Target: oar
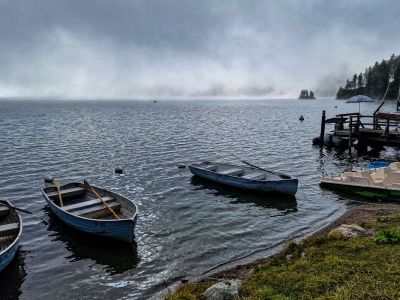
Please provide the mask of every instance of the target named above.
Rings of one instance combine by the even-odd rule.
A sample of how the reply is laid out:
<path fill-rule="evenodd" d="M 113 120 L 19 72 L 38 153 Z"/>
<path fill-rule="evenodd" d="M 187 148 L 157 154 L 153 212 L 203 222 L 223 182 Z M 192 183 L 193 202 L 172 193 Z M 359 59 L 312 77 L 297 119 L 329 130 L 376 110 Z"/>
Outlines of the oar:
<path fill-rule="evenodd" d="M 286 178 L 290 178 L 290 176 L 287 176 L 287 175 L 276 172 L 275 172 L 268 170 L 262 168 L 252 164 L 246 161 L 242 160 L 241 161 L 241 162 L 248 165 L 263 171 L 265 171 L 270 173 L 281 177 L 284 176 Z"/>
<path fill-rule="evenodd" d="M 88 181 L 84 180 L 84 185 L 92 191 L 99 199 L 102 203 L 111 213 L 116 219 L 120 219 L 120 218 L 115 212 L 104 200 L 94 189 L 89 183 Z"/>
<path fill-rule="evenodd" d="M 1 201 L 1 204 L 5 206 L 16 210 L 24 213 L 31 214 L 33 213 L 29 211 L 24 209 L 19 208 L 9 204 L 6 202 Z"/>
<path fill-rule="evenodd" d="M 57 190 L 58 195 L 59 199 L 59 201 L 62 208 L 63 206 L 63 202 L 60 190 L 61 189 L 60 182 L 61 181 L 54 180 L 54 182 L 53 183 Z"/>

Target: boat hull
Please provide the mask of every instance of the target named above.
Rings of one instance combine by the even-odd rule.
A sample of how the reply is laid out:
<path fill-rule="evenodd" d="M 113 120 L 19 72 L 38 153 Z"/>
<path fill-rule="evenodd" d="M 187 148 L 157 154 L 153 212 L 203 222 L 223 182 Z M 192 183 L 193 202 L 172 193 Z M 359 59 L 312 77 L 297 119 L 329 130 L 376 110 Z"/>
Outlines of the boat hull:
<path fill-rule="evenodd" d="M 206 170 L 192 166 L 189 166 L 190 171 L 195 175 L 208 180 L 230 186 L 243 189 L 261 192 L 278 193 L 278 194 L 295 195 L 297 191 L 298 185 L 298 180 L 294 178 L 290 179 L 275 180 L 271 181 L 251 180 L 233 176 L 229 176 Z"/>
<path fill-rule="evenodd" d="M 348 194 L 358 195 L 366 198 L 375 199 L 382 199 L 395 200 L 400 201 L 400 191 L 398 190 L 383 189 L 371 187 L 362 186 L 354 185 L 348 185 L 329 182 L 321 182 L 320 185 L 322 187 L 344 192 Z"/>
<path fill-rule="evenodd" d="M 19 226 L 19 232 L 12 244 L 7 247 L 6 249 L 1 252 L 0 253 L 0 272 L 1 272 L 11 263 L 15 256 L 18 248 L 19 239 L 22 233 L 23 226 L 21 216 L 16 212 L 18 216 Z M 10 205 L 9 201 L 4 201 L 6 202 Z"/>
<path fill-rule="evenodd" d="M 13 245 L 0 254 L 0 272 L 1 272 L 10 264 L 14 257 L 15 257 L 18 246 L 18 241 L 16 241 Z"/>
<path fill-rule="evenodd" d="M 111 238 L 131 243 L 134 239 L 134 233 L 137 220 L 137 212 L 134 217 L 128 219 L 114 220 L 116 219 L 108 220 L 101 220 L 85 218 L 77 216 L 65 211 L 52 202 L 42 189 L 42 193 L 47 203 L 52 211 L 61 221 L 70 226 L 76 229 L 87 233 L 92 234 L 99 236 Z"/>

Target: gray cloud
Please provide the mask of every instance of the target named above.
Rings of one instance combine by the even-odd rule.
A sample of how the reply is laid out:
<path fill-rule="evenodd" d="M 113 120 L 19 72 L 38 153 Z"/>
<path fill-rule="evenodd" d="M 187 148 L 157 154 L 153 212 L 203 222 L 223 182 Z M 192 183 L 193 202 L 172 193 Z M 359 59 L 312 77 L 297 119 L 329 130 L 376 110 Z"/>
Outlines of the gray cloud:
<path fill-rule="evenodd" d="M 323 0 L 245 1 L 224 0 L 216 1 L 172 0 L 168 1 L 154 0 L 132 1 L 78 0 L 0 0 L 0 96 L 64 97 L 68 98 L 93 97 L 111 98 L 115 97 L 236 96 L 296 96 L 299 90 L 305 88 L 316 90 L 318 95 L 332 95 L 342 80 L 397 51 L 400 39 L 396 32 L 400 21 L 397 16 L 400 6 L 400 2 L 394 0 L 368 1 Z"/>

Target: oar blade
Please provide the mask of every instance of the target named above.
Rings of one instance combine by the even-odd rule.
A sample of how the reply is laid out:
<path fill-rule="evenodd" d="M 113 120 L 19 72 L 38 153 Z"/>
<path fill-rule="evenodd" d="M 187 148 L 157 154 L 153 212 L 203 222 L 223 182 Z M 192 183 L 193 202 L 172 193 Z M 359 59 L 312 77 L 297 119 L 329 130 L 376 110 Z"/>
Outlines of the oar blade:
<path fill-rule="evenodd" d="M 61 185 L 60 181 L 56 180 L 54 180 L 53 183 L 54 186 L 56 187 L 59 199 L 59 202 L 62 208 L 64 206 L 61 194 Z"/>
<path fill-rule="evenodd" d="M 59 189 L 61 188 L 61 184 L 60 181 L 56 180 L 54 180 L 53 183 L 56 188 Z"/>

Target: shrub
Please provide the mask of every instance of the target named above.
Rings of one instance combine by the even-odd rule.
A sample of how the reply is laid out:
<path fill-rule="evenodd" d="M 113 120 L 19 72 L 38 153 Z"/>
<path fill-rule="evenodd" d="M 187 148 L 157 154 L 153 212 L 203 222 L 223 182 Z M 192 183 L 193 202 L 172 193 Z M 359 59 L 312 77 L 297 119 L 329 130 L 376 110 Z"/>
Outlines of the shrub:
<path fill-rule="evenodd" d="M 400 231 L 393 229 L 383 229 L 375 236 L 374 241 L 378 244 L 393 244 L 400 243 Z"/>

